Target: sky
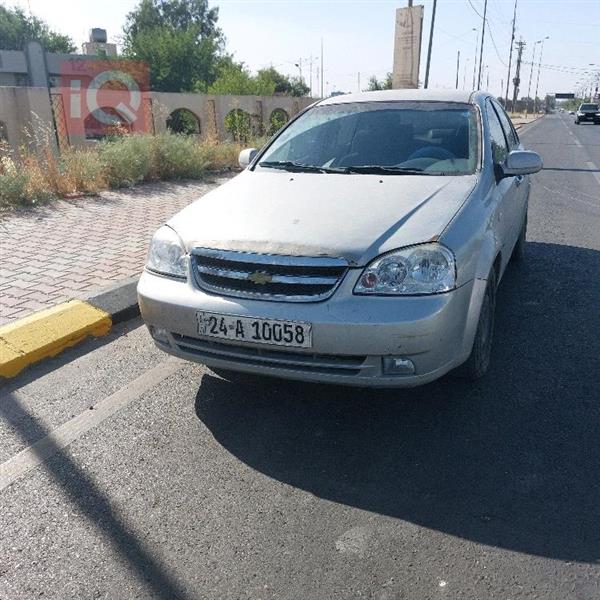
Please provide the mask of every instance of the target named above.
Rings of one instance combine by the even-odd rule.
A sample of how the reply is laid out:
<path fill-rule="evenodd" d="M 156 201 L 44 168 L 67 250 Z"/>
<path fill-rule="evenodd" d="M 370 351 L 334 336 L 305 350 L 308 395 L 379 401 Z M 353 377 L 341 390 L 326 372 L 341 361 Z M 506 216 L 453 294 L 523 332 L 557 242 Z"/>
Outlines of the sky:
<path fill-rule="evenodd" d="M 227 50 L 254 71 L 270 64 L 288 75 L 298 75 L 301 58 L 303 79 L 310 84 L 310 58 L 315 96 L 318 95 L 317 76 L 323 39 L 324 86 L 326 94 L 334 91 L 353 92 L 366 87 L 371 74 L 381 78 L 392 69 L 393 56 L 395 9 L 408 5 L 406 0 L 209 0 L 210 5 L 219 7 L 219 24 L 227 39 Z M 535 67 L 532 74 L 530 64 L 524 64 L 521 76 L 521 95 L 525 95 L 531 78 L 531 96 L 535 92 L 541 44 L 533 43 L 545 37 L 538 94 L 576 91 L 582 84 L 600 76 L 600 0 L 518 0 L 516 38 L 525 40 L 524 63 L 531 63 L 535 47 Z M 459 88 L 472 86 L 476 38 L 480 39 L 484 0 L 438 0 L 433 42 L 429 87 L 455 88 L 457 53 L 460 50 Z M 90 27 L 101 27 L 108 30 L 109 41 L 119 42 L 127 13 L 137 5 L 135 0 L 9 0 L 4 5 L 18 6 L 45 20 L 52 28 L 72 37 L 78 47 L 87 39 Z M 486 66 L 481 87 L 503 97 L 506 84 L 514 0 L 488 0 L 487 22 L 483 61 Z M 420 79 L 424 78 L 433 0 L 413 0 L 425 6 Z"/>

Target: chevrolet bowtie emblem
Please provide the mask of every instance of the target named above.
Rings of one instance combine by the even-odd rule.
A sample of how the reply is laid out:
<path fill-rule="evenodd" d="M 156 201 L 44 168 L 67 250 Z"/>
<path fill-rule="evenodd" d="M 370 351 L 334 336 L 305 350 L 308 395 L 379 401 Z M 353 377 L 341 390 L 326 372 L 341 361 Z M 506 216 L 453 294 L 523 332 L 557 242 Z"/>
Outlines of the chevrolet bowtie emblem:
<path fill-rule="evenodd" d="M 265 272 L 257 271 L 248 275 L 247 279 L 258 285 L 263 285 L 272 281 L 272 275 Z"/>

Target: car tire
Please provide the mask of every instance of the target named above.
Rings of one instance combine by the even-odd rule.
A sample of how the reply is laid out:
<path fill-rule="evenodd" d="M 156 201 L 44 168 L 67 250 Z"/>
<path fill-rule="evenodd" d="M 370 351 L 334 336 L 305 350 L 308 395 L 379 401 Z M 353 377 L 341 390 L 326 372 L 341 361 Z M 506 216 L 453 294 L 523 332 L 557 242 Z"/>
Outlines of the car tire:
<path fill-rule="evenodd" d="M 578 125 L 580 124 L 579 120 L 575 120 L 575 124 Z"/>
<path fill-rule="evenodd" d="M 490 272 L 480 313 L 476 332 L 472 350 L 470 355 L 466 362 L 456 369 L 455 373 L 459 378 L 471 381 L 477 380 L 483 377 L 488 369 L 490 361 L 493 338 L 495 314 L 497 279 L 496 272 L 493 267 Z"/>
<path fill-rule="evenodd" d="M 526 214 L 518 239 L 515 245 L 511 256 L 511 260 L 518 263 L 522 262 L 525 258 L 526 237 L 527 227 L 527 214 Z"/>

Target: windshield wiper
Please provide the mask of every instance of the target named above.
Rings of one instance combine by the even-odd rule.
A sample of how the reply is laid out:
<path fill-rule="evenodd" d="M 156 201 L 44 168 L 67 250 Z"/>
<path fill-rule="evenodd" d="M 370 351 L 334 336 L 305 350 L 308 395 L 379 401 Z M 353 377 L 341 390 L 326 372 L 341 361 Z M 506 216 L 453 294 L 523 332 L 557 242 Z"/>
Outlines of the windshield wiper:
<path fill-rule="evenodd" d="M 264 161 L 259 163 L 259 166 L 265 168 L 270 168 L 279 169 L 292 172 L 324 173 L 346 173 L 346 169 L 341 169 L 325 167 L 321 167 L 316 165 L 308 165 L 299 163 L 292 161 Z"/>
<path fill-rule="evenodd" d="M 352 166 L 344 167 L 344 171 L 348 173 L 377 174 L 408 175 L 430 175 L 430 173 L 418 168 L 412 168 L 397 166 L 364 165 L 358 165 L 356 166 Z"/>

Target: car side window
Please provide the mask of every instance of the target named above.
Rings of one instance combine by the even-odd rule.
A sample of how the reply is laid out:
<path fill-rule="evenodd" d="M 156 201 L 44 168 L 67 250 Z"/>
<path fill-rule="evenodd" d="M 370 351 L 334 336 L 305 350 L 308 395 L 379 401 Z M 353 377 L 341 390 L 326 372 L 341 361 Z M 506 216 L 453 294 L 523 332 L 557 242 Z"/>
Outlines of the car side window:
<path fill-rule="evenodd" d="M 504 131 L 510 150 L 518 149 L 519 144 L 519 140 L 515 131 L 511 123 L 509 118 L 504 110 L 501 105 L 496 102 L 492 100 L 491 102 L 498 116 Z"/>
<path fill-rule="evenodd" d="M 496 113 L 489 100 L 486 103 L 486 110 L 491 142 L 493 159 L 495 164 L 499 164 L 503 163 L 509 151 L 504 132 L 500 121 Z"/>

